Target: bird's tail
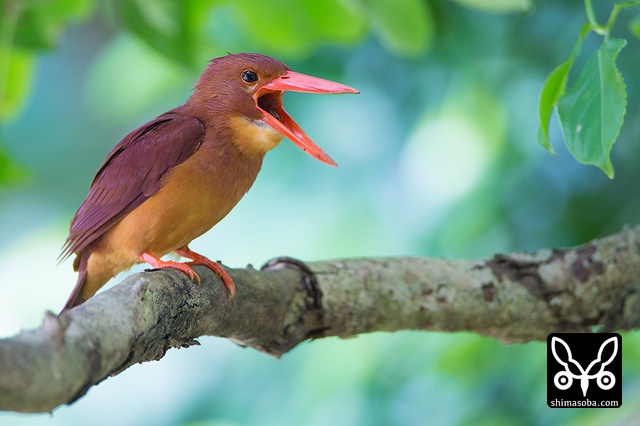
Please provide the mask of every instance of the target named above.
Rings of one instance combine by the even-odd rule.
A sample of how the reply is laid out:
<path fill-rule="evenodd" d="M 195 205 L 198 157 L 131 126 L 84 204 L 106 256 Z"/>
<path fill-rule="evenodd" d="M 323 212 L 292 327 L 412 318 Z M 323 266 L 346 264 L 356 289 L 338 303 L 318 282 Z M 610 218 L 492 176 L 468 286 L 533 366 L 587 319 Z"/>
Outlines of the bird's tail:
<path fill-rule="evenodd" d="M 87 267 L 88 253 L 84 250 L 79 253 L 74 261 L 74 268 L 78 273 L 78 279 L 76 284 L 62 310 L 63 311 L 70 309 L 82 303 L 86 300 L 82 295 L 84 285 L 87 278 Z"/>

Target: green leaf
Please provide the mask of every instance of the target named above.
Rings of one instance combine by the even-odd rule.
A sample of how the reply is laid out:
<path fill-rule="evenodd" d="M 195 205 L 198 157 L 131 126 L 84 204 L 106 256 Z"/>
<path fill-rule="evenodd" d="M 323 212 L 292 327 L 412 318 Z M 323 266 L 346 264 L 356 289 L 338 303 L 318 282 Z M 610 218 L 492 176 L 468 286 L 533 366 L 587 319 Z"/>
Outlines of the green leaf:
<path fill-rule="evenodd" d="M 639 15 L 634 18 L 634 19 L 630 21 L 629 25 L 629 29 L 630 31 L 635 37 L 640 38 L 640 15 Z"/>
<path fill-rule="evenodd" d="M 363 38 L 366 33 L 366 18 L 360 10 L 341 0 L 301 0 L 297 1 L 279 0 L 273 0 L 269 2 L 239 2 L 231 3 L 238 12 L 240 19 L 239 23 L 246 34 L 258 44 L 261 49 L 278 54 L 299 54 L 309 52 L 310 48 L 316 45 L 329 42 L 348 43 L 353 43 Z"/>
<path fill-rule="evenodd" d="M 547 78 L 543 85 L 540 96 L 539 103 L 539 117 L 540 123 L 538 133 L 538 142 L 551 153 L 556 154 L 549 141 L 548 134 L 549 123 L 552 112 L 558 101 L 565 92 L 567 83 L 568 75 L 576 59 L 579 55 L 581 51 L 584 38 L 589 30 L 589 25 L 585 24 L 582 29 L 578 39 L 571 51 L 569 58 L 554 69 Z"/>
<path fill-rule="evenodd" d="M 40 50 L 45 50 L 52 49 L 56 46 L 58 35 L 61 29 L 61 23 L 53 21 L 47 20 L 47 16 L 38 11 L 23 14 L 20 18 L 15 33 L 15 44 L 23 49 Z"/>
<path fill-rule="evenodd" d="M 615 63 L 617 56 L 626 43 L 624 39 L 610 39 L 603 44 L 587 61 L 577 80 L 558 102 L 558 112 L 565 144 L 574 157 L 581 163 L 594 165 L 602 169 L 610 179 L 614 177 L 614 171 L 610 159 L 610 152 L 622 126 L 626 109 L 627 95 L 624 80 Z"/>
<path fill-rule="evenodd" d="M 4 185 L 13 184 L 23 181 L 29 176 L 29 172 L 23 167 L 15 163 L 6 152 L 0 140 L 0 187 Z"/>
<path fill-rule="evenodd" d="M 403 55 L 419 55 L 429 48 L 433 41 L 434 35 L 434 24 L 432 15 L 426 2 L 421 0 L 368 0 L 366 3 L 370 12 L 373 27 L 381 41 L 390 50 Z"/>
<path fill-rule="evenodd" d="M 33 55 L 24 51 L 16 49 L 8 51 L 6 48 L 0 47 L 0 120 L 8 119 L 21 107 L 28 93 L 31 84 L 34 67 Z M 2 70 L 7 70 L 3 74 Z"/>
<path fill-rule="evenodd" d="M 640 1 L 638 0 L 628 0 L 630 1 L 625 1 L 617 3 L 615 3 L 615 5 L 620 7 L 621 8 L 628 8 L 638 6 L 640 6 Z"/>
<path fill-rule="evenodd" d="M 203 9 L 213 2 L 207 2 L 204 6 L 200 6 L 193 0 L 174 1 L 156 0 L 121 0 L 118 5 L 125 24 L 131 31 L 160 53 L 184 65 L 191 67 L 198 67 L 202 65 L 198 61 L 198 39 L 195 33 L 199 29 L 196 25 L 192 25 L 192 20 L 194 16 L 191 12 L 193 8 Z"/>
<path fill-rule="evenodd" d="M 19 4 L 19 17 L 14 37 L 14 43 L 21 48 L 37 50 L 51 49 L 56 47 L 60 35 L 65 28 L 68 21 L 75 20 L 86 17 L 95 5 L 91 0 L 57 0 L 55 1 L 33 2 L 24 2 Z"/>
<path fill-rule="evenodd" d="M 538 142 L 551 153 L 556 154 L 549 141 L 548 134 L 549 123 L 552 112 L 558 100 L 564 93 L 566 86 L 568 74 L 573 64 L 574 59 L 568 59 L 553 70 L 545 82 L 541 91 L 539 102 L 539 112 L 540 124 L 538 132 Z"/>

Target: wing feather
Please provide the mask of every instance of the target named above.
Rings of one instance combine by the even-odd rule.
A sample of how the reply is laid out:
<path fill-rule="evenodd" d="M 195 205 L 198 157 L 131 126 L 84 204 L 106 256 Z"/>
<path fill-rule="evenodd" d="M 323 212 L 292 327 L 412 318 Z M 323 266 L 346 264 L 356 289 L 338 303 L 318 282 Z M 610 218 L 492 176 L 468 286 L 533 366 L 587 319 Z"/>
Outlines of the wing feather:
<path fill-rule="evenodd" d="M 199 147 L 204 137 L 204 125 L 196 117 L 184 116 L 174 112 L 168 112 L 131 132 L 112 150 L 97 173 L 91 185 L 89 193 L 71 221 L 70 234 L 63 247 L 61 257 L 62 261 L 73 253 L 78 253 L 109 230 L 125 216 L 160 189 L 162 176 L 192 155 Z"/>

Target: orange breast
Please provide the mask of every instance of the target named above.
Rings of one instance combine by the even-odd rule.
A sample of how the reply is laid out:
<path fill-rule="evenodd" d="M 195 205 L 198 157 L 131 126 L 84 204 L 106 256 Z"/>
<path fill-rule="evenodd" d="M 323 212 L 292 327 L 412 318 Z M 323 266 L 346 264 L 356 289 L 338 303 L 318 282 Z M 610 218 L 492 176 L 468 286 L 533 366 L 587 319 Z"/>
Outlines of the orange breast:
<path fill-rule="evenodd" d="M 196 153 L 165 176 L 162 188 L 155 194 L 135 209 L 103 236 L 102 246 L 109 246 L 120 253 L 112 253 L 126 262 L 136 263 L 140 254 L 146 249 L 159 257 L 184 246 L 210 229 L 228 214 L 252 185 L 261 165 L 262 157 L 247 157 L 238 152 L 217 146 L 208 146 L 204 144 Z"/>

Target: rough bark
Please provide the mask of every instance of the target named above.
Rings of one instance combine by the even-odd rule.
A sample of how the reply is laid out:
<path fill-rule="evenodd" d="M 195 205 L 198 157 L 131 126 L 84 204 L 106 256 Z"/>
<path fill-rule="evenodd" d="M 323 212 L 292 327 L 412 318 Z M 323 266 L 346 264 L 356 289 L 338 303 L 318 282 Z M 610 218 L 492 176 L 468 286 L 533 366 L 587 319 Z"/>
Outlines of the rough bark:
<path fill-rule="evenodd" d="M 558 331 L 629 330 L 640 325 L 640 226 L 572 249 L 542 250 L 536 253 L 514 253 L 485 260 L 456 260 L 417 258 L 347 259 L 307 263 L 287 258 L 271 260 L 260 272 L 252 268 L 228 270 L 238 286 L 236 296 L 229 301 L 219 278 L 205 267 L 196 267 L 202 281 L 201 287 L 189 282 L 181 272 L 168 269 L 132 275 L 113 288 L 58 316 L 46 312 L 42 327 L 0 341 L 0 409 L 27 412 L 45 412 L 81 398 L 90 387 L 136 363 L 160 359 L 169 348 L 194 346 L 197 337 L 205 335 L 222 336 L 278 357 L 304 340 L 329 336 L 348 337 L 367 332 L 413 329 L 449 331 L 472 331 L 510 343 L 545 339 L 549 333 Z"/>

